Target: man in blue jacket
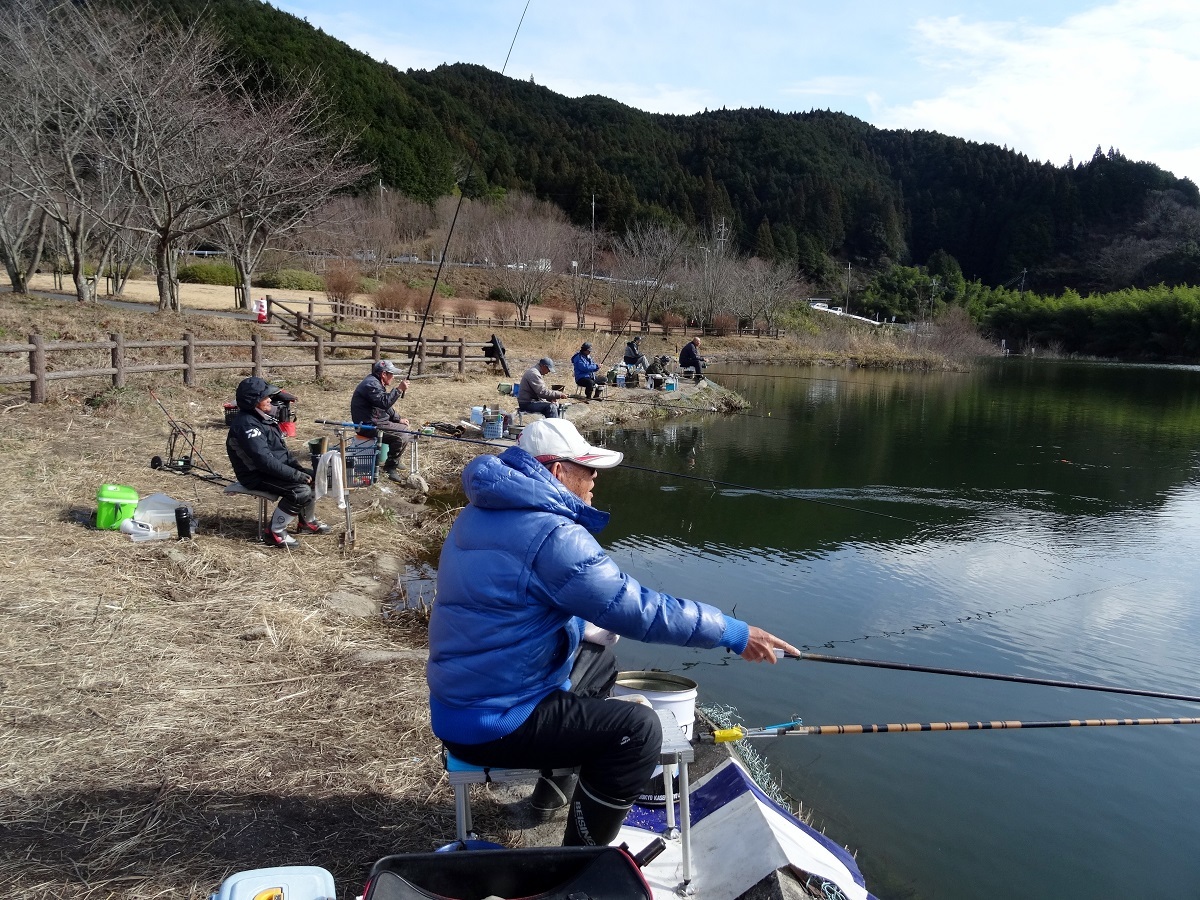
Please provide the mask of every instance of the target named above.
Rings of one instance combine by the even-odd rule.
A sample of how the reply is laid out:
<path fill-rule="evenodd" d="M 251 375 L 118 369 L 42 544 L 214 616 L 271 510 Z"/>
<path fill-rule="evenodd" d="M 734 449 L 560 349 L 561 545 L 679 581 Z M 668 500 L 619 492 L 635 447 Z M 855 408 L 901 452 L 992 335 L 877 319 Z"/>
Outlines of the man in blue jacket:
<path fill-rule="evenodd" d="M 621 571 L 591 535 L 605 527 L 609 516 L 590 505 L 597 471 L 619 465 L 623 454 L 589 445 L 568 420 L 544 419 L 525 427 L 518 444 L 498 456 L 484 455 L 469 463 L 462 476 L 469 503 L 460 513 L 444 544 L 438 570 L 438 592 L 430 623 L 430 658 L 427 671 L 433 731 L 455 755 L 471 764 L 541 769 L 578 769 L 578 782 L 570 796 L 564 845 L 607 844 L 615 837 L 626 813 L 650 777 L 660 754 L 661 732 L 656 713 L 638 704 L 604 700 L 616 677 L 616 664 L 610 647 L 582 642 L 588 627 L 642 641 L 705 648 L 724 647 L 751 661 L 776 661 L 776 651 L 799 654 L 789 643 L 707 605 L 651 590 Z"/>
<path fill-rule="evenodd" d="M 585 389 L 585 395 L 587 399 L 600 399 L 601 388 L 595 376 L 600 367 L 592 358 L 592 344 L 584 341 L 579 351 L 571 358 L 575 383 Z"/>

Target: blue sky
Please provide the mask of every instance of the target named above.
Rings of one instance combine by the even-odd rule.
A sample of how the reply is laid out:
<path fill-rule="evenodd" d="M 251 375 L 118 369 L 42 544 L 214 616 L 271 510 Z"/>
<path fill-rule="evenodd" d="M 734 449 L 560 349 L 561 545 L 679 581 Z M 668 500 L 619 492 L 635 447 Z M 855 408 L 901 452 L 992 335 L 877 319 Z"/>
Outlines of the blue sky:
<path fill-rule="evenodd" d="M 649 112 L 689 114 L 712 108 L 762 107 L 782 111 L 828 108 L 851 114 L 879 127 L 929 130 L 1008 147 L 1055 164 L 1089 159 L 1096 146 L 1117 148 L 1130 158 L 1148 160 L 1200 184 L 1200 0 L 1118 0 L 1114 2 L 994 0 L 843 0 L 745 0 L 741 3 L 684 0 L 531 0 L 505 72 L 573 97 L 597 93 Z M 274 5 L 303 18 L 358 49 L 402 69 L 431 69 L 443 63 L 470 62 L 501 71 L 526 0 L 274 0 Z"/>

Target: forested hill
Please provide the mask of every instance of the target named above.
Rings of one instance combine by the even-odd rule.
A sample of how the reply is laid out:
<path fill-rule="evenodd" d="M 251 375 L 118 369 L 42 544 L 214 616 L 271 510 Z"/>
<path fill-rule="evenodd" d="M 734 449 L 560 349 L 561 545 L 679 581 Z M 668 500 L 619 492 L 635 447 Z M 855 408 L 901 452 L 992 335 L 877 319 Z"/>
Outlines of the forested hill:
<path fill-rule="evenodd" d="M 1067 285 L 1084 291 L 1143 283 L 1200 281 L 1199 194 L 1196 185 L 1146 162 L 1133 162 L 1111 149 L 1073 166 L 1038 163 L 1007 149 L 932 133 L 877 129 L 851 116 L 827 111 L 783 114 L 763 109 L 719 110 L 688 116 L 650 115 L 601 97 L 566 98 L 529 81 L 508 78 L 476 65 L 457 65 L 403 72 L 374 60 L 302 21 L 257 0 L 158 0 L 154 7 L 188 20 L 206 10 L 244 63 L 268 85 L 290 70 L 317 66 L 346 125 L 362 132 L 362 156 L 376 164 L 383 182 L 424 201 L 448 194 L 476 150 L 479 157 L 465 191 L 474 196 L 518 188 L 559 204 L 579 223 L 590 222 L 594 194 L 597 226 L 618 232 L 638 216 L 709 226 L 724 219 L 731 237 L 745 251 L 796 262 L 814 275 L 827 274 L 835 258 L 872 269 L 895 261 L 922 265 L 939 249 L 957 258 L 965 275 L 994 285 L 1012 282 L 1027 270 L 1027 286 L 1049 291 Z"/>

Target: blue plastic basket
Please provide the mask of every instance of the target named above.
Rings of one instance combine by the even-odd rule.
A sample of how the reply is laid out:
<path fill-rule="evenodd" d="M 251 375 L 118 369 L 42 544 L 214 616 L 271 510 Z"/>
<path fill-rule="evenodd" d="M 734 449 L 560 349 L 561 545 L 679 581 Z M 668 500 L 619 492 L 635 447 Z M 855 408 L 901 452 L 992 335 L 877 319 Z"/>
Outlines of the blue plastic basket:
<path fill-rule="evenodd" d="M 482 433 L 485 440 L 491 440 L 500 439 L 503 435 L 503 414 L 488 414 L 483 417 Z"/>

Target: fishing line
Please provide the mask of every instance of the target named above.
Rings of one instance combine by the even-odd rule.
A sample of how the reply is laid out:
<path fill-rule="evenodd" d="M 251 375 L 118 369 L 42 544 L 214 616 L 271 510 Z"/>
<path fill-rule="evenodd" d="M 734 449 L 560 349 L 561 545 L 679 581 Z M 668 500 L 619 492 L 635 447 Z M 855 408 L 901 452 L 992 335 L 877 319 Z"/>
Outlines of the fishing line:
<path fill-rule="evenodd" d="M 422 318 L 415 346 L 419 346 L 425 328 L 429 320 L 429 314 L 447 258 L 450 244 L 466 192 L 460 189 L 458 201 L 446 237 L 443 250 Z M 501 76 L 504 75 L 531 0 L 527 0 L 522 12 L 500 72 Z M 467 171 L 460 183 L 465 186 L 469 182 L 482 147 L 482 123 L 481 134 L 470 160 Z M 414 350 L 405 380 L 410 379 L 417 360 L 417 356 Z"/>
<path fill-rule="evenodd" d="M 842 378 L 827 378 L 812 376 L 786 375 L 782 374 L 731 372 L 706 372 L 706 377 L 719 377 L 723 376 L 742 377 L 756 377 L 786 380 L 801 380 L 863 385 L 872 386 L 876 383 Z"/>
<path fill-rule="evenodd" d="M 1073 689 L 1196 703 L 1200 703 L 1200 696 L 1128 688 L 1092 683 L 1058 680 L 1015 675 L 902 663 L 879 660 L 843 657 L 801 652 L 798 656 L 786 655 L 781 658 L 790 660 L 822 662 L 826 663 L 961 677 Z"/>

